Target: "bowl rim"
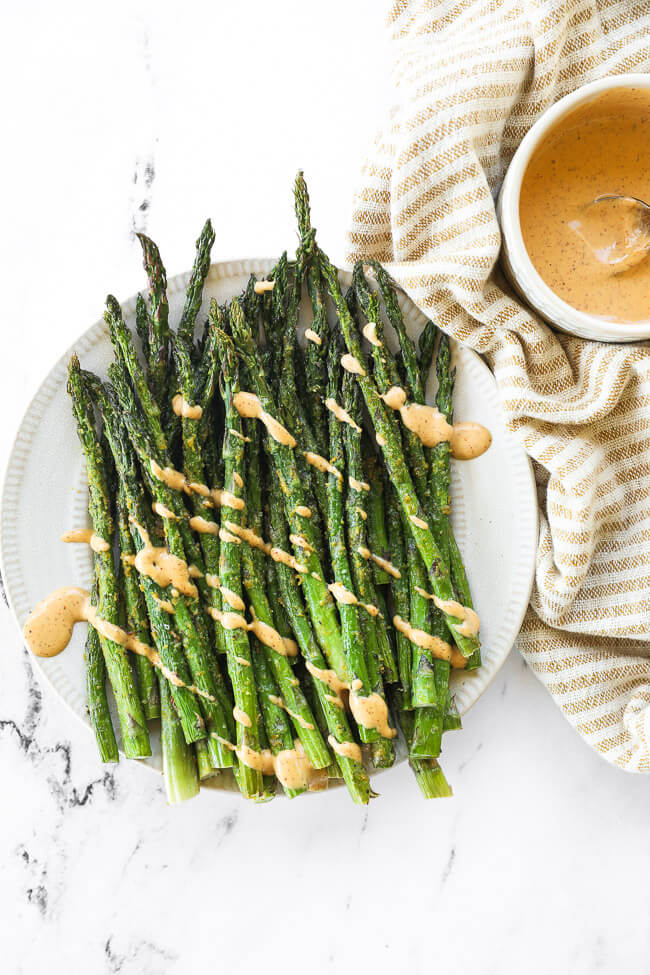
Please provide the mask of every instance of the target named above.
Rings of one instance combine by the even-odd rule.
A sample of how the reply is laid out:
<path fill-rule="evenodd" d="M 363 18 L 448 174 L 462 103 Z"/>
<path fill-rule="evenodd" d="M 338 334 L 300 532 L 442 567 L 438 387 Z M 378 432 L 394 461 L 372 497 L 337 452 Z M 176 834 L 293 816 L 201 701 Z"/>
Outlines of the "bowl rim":
<path fill-rule="evenodd" d="M 564 331 L 583 337 L 605 341 L 638 342 L 650 339 L 650 318 L 639 322 L 617 322 L 598 317 L 575 308 L 558 296 L 543 279 L 530 258 L 523 239 L 519 216 L 520 195 L 523 178 L 530 159 L 544 136 L 557 121 L 581 104 L 600 94 L 617 88 L 650 87 L 650 74 L 628 73 L 616 75 L 608 75 L 586 84 L 561 98 L 542 113 L 523 138 L 510 163 L 499 194 L 498 207 L 507 269 L 512 273 L 516 285 L 533 308 Z"/>

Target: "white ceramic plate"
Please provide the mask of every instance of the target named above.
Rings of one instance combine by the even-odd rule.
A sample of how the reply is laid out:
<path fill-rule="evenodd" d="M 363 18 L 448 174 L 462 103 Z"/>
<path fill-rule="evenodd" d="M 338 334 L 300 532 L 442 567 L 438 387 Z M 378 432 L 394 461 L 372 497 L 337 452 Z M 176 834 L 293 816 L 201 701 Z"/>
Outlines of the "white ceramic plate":
<path fill-rule="evenodd" d="M 455 413 L 458 418 L 478 420 L 492 430 L 493 444 L 485 455 L 469 463 L 453 462 L 453 527 L 466 564 L 481 627 L 483 667 L 469 674 L 458 672 L 453 678 L 457 704 L 463 715 L 492 681 L 515 641 L 531 592 L 537 536 L 536 494 L 529 459 L 506 429 L 493 376 L 479 357 L 471 351 L 457 346 L 454 351 L 457 368 Z M 20 629 L 36 603 L 57 587 L 72 584 L 90 588 L 91 560 L 87 546 L 62 544 L 59 537 L 66 529 L 88 526 L 85 469 L 66 390 L 66 366 L 72 350 L 68 351 L 50 372 L 28 408 L 17 433 L 5 476 L 0 517 L 1 570 L 11 608 Z M 74 712 L 88 727 L 83 658 L 85 627 L 78 626 L 67 650 L 54 659 L 34 658 L 34 663 Z M 204 310 L 211 296 L 223 301 L 241 292 L 251 272 L 263 276 L 275 263 L 269 259 L 213 264 L 206 283 Z M 104 376 L 113 354 L 106 326 L 102 320 L 87 330 L 73 346 L 84 366 Z M 178 321 L 189 273 L 169 280 L 170 321 Z M 426 319 L 406 296 L 400 298 L 409 332 L 416 338 Z M 126 321 L 134 327 L 135 296 L 122 305 Z M 153 757 L 142 764 L 161 768 L 160 749 L 153 733 Z M 227 786 L 227 776 L 209 781 Z M 435 391 L 435 380 L 428 388 L 429 399 Z"/>

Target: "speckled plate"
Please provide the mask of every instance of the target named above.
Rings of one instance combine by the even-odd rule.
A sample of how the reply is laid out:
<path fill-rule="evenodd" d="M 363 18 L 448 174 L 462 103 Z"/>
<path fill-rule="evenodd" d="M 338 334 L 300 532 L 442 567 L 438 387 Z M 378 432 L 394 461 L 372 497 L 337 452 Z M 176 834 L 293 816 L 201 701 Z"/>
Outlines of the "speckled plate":
<path fill-rule="evenodd" d="M 492 431 L 493 443 L 487 454 L 469 463 L 453 463 L 453 527 L 466 564 L 481 627 L 483 666 L 473 673 L 455 673 L 453 680 L 458 708 L 463 715 L 487 688 L 506 658 L 516 638 L 531 592 L 537 534 L 537 505 L 532 471 L 526 454 L 507 431 L 493 376 L 480 358 L 467 348 L 454 348 L 457 370 L 455 416 L 480 421 Z M 72 348 L 54 366 L 29 406 L 16 435 L 4 481 L 0 517 L 1 567 L 9 602 L 20 631 L 33 606 L 55 588 L 71 584 L 90 588 L 91 560 L 87 546 L 61 544 L 60 535 L 69 528 L 88 526 L 85 470 L 66 391 L 66 367 Z M 85 628 L 79 625 L 67 650 L 54 659 L 34 658 L 34 663 L 76 715 L 88 726 L 83 659 Z M 265 274 L 275 262 L 267 259 L 213 264 L 207 281 L 205 307 L 212 296 L 222 301 L 241 292 L 250 273 Z M 113 356 L 106 326 L 102 320 L 87 330 L 73 346 L 84 366 L 104 375 Z M 173 277 L 168 284 L 171 322 L 178 321 L 189 273 Z M 403 294 L 400 299 L 409 332 L 416 338 L 426 319 Z M 153 756 L 141 764 L 160 770 L 162 760 L 156 731 L 152 735 Z M 125 319 L 134 326 L 135 296 L 123 303 Z M 227 775 L 209 781 L 217 787 L 228 787 Z M 436 385 L 430 385 L 427 395 L 431 401 Z"/>

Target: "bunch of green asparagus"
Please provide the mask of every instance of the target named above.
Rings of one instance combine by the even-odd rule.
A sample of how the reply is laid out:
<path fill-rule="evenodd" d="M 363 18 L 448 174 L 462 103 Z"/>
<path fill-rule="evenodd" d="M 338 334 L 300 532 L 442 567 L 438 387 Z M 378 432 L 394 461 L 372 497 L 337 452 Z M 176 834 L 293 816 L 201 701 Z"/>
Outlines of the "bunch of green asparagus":
<path fill-rule="evenodd" d="M 125 757 L 140 758 L 150 755 L 149 721 L 160 720 L 164 774 L 169 802 L 187 800 L 212 775 L 232 775 L 243 796 L 268 801 L 280 786 L 290 798 L 342 778 L 354 802 L 366 804 L 373 795 L 368 769 L 393 765 L 399 726 L 419 788 L 427 798 L 452 794 L 438 761 L 443 732 L 461 727 L 449 684 L 452 663 L 474 668 L 480 665 L 479 641 L 449 609 L 472 606 L 467 578 L 450 524 L 450 449 L 446 441 L 427 448 L 386 403 L 391 387 L 401 387 L 412 402 L 421 404 L 433 359 L 438 377 L 437 407 L 451 423 L 454 380 L 447 338 L 429 321 L 416 348 L 406 331 L 393 282 L 379 263 L 356 264 L 350 289 L 343 292 L 338 272 L 315 242 L 305 181 L 299 172 L 294 189 L 300 242 L 293 262 L 284 253 L 264 283 L 251 279 L 243 295 L 222 306 L 212 299 L 206 321 L 199 320 L 214 234 L 209 220 L 202 230 L 179 324 L 170 329 L 165 271 L 156 244 L 140 234 L 149 293 L 137 299 L 136 328 L 141 354 L 114 297 L 108 297 L 105 315 L 116 356 L 105 381 L 82 369 L 75 355 L 69 365 L 68 387 L 88 472 L 90 514 L 95 535 L 112 542 L 108 550 L 94 552 L 93 602 L 99 617 L 128 633 L 147 653 L 133 653 L 89 624 L 86 648 L 88 709 L 103 762 L 119 760 L 106 689 L 112 689 Z M 383 336 L 385 320 L 396 332 L 400 352 L 393 356 Z"/>

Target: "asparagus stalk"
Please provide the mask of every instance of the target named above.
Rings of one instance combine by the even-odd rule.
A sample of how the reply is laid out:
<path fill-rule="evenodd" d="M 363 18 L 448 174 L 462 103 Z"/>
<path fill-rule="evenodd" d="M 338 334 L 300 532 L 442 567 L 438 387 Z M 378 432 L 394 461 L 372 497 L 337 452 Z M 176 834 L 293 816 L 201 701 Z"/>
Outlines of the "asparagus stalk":
<path fill-rule="evenodd" d="M 410 612 L 409 578 L 407 562 L 405 539 L 402 522 L 402 515 L 398 497 L 393 487 L 387 478 L 387 525 L 390 542 L 390 560 L 400 573 L 398 578 L 390 577 L 390 585 L 394 610 L 397 615 L 406 620 Z M 402 708 L 409 710 L 413 707 L 411 690 L 412 686 L 412 644 L 402 632 L 396 630 L 397 659 L 401 690 L 400 701 Z M 407 537 L 411 539 L 410 532 Z"/>
<path fill-rule="evenodd" d="M 86 463 L 90 495 L 89 507 L 94 533 L 108 542 L 113 539 L 113 523 L 102 449 L 93 427 L 92 405 L 83 388 L 78 358 L 73 354 L 68 367 L 68 390 Z M 127 651 L 116 643 L 100 636 L 100 642 L 117 707 L 125 756 L 135 758 L 150 756 L 151 752 L 148 733 Z M 103 552 L 97 553 L 95 561 L 98 587 L 97 604 L 100 617 L 118 625 L 118 601 L 116 576 L 112 548 Z"/>
<path fill-rule="evenodd" d="M 205 224 L 196 243 L 196 256 L 187 289 L 185 301 L 177 331 L 177 337 L 181 342 L 192 344 L 196 319 L 201 306 L 204 286 L 210 267 L 210 256 L 215 237 L 215 233 L 209 218 Z"/>
<path fill-rule="evenodd" d="M 332 413 L 329 418 L 329 455 L 332 468 L 328 476 L 328 521 L 327 525 L 331 556 L 332 569 L 335 583 L 349 592 L 354 592 L 354 584 L 348 556 L 345 513 L 346 494 L 345 481 L 346 463 L 343 426 Z M 367 696 L 373 691 L 366 659 L 358 607 L 352 602 L 341 602 L 339 606 L 344 653 L 351 679 L 359 685 L 363 694 Z M 340 395 L 341 368 L 340 363 L 340 346 L 334 337 L 328 351 L 328 395 L 338 399 Z M 380 737 L 376 729 L 367 729 L 361 726 L 359 730 L 361 739 L 365 744 L 376 740 Z M 363 511 L 358 517 L 363 518 Z"/>
<path fill-rule="evenodd" d="M 416 780 L 425 799 L 448 797 L 452 796 L 452 791 L 436 759 L 429 759 L 421 760 L 410 757 L 409 764 L 414 773 Z M 393 708 L 398 717 L 399 724 L 410 751 L 412 746 L 414 726 L 414 713 L 405 709 L 400 692 L 393 689 Z"/>
<path fill-rule="evenodd" d="M 119 541 L 127 625 L 129 630 L 142 642 L 148 645 L 151 641 L 145 602 L 139 583 L 137 571 L 132 563 L 135 552 L 128 519 L 128 511 L 122 490 L 118 490 L 117 515 Z M 134 661 L 139 693 L 144 715 L 149 720 L 160 717 L 160 702 L 157 681 L 153 666 L 147 658 L 136 655 Z"/>
<path fill-rule="evenodd" d="M 370 486 L 370 491 L 367 495 L 366 509 L 368 517 L 367 526 L 370 549 L 382 558 L 390 562 L 390 546 L 386 527 L 383 478 L 375 457 L 366 450 L 363 463 L 364 479 Z M 386 571 L 377 564 L 373 564 L 372 568 L 375 585 L 385 585 L 390 583 L 391 577 Z"/>
<path fill-rule="evenodd" d="M 168 804 L 175 804 L 194 797 L 199 791 L 199 781 L 196 756 L 192 746 L 186 742 L 181 723 L 174 708 L 168 683 L 162 676 L 159 681 L 159 689 L 161 705 L 161 743 L 163 763 L 163 770 Z"/>
<path fill-rule="evenodd" d="M 445 540 L 450 562 L 452 579 L 457 595 L 463 605 L 473 608 L 472 596 L 462 557 L 452 530 L 450 517 L 451 505 L 450 486 L 451 488 L 450 449 L 448 442 L 443 442 L 433 448 L 432 477 L 435 481 L 434 487 L 438 489 L 437 498 L 438 504 L 444 516 Z M 450 425 L 453 421 L 453 393 L 455 374 L 451 367 L 451 354 L 448 336 L 441 332 L 436 361 L 436 367 L 438 379 L 438 390 L 435 403 Z M 475 669 L 481 664 L 480 646 L 468 660 L 467 669 Z"/>
<path fill-rule="evenodd" d="M 149 358 L 149 322 L 146 301 L 142 295 L 138 293 L 136 301 L 136 314 L 135 318 L 136 326 L 136 332 L 140 340 L 145 361 L 148 362 Z"/>
<path fill-rule="evenodd" d="M 345 424 L 344 436 L 348 475 L 348 488 L 346 504 L 349 543 L 354 576 L 360 598 L 366 604 L 377 606 L 378 596 L 373 577 L 372 567 L 367 557 L 369 549 L 367 527 L 366 491 L 363 487 L 363 472 L 361 449 L 362 400 L 359 389 L 353 377 L 346 371 L 342 383 L 342 399 L 344 408 L 356 425 Z M 366 635 L 373 630 L 372 644 L 376 645 L 379 668 L 388 683 L 396 682 L 398 675 L 388 636 L 385 617 L 379 614 L 363 623 Z"/>
<path fill-rule="evenodd" d="M 438 330 L 434 323 L 429 319 L 420 334 L 419 343 L 419 365 L 424 384 L 426 385 L 426 378 L 428 375 L 432 364 L 434 355 Z"/>
<path fill-rule="evenodd" d="M 238 753 L 241 763 L 238 773 L 238 782 L 245 797 L 253 798 L 263 794 L 264 786 L 261 773 L 246 763 L 249 752 L 260 753 L 261 746 L 258 719 L 258 703 L 248 633 L 241 627 L 225 627 L 228 669 L 235 699 L 235 715 Z M 221 390 L 226 409 L 226 431 L 224 439 L 225 483 L 236 497 L 243 497 L 243 482 L 239 474 L 244 464 L 244 444 L 241 419 L 232 401 L 239 389 L 235 355 L 230 340 L 224 333 L 219 333 L 219 342 L 222 365 Z M 242 601 L 243 595 L 241 572 L 241 544 L 228 528 L 229 524 L 242 525 L 241 509 L 224 507 L 221 511 L 222 541 L 220 556 L 220 577 L 222 585 Z"/>
<path fill-rule="evenodd" d="M 87 700 L 90 720 L 103 764 L 119 761 L 119 755 L 107 699 L 106 686 L 106 669 L 98 632 L 89 623 L 85 649 Z M 97 575 L 95 571 L 92 599 L 95 606 L 97 598 Z"/>
<path fill-rule="evenodd" d="M 328 423 L 324 406 L 327 377 L 325 371 L 328 328 L 326 301 L 326 292 L 321 276 L 317 250 L 314 244 L 314 233 L 311 226 L 309 196 L 302 172 L 298 172 L 294 187 L 295 207 L 301 241 L 301 250 L 305 253 L 307 262 L 306 280 L 312 308 L 313 319 L 309 327 L 313 336 L 306 341 L 302 356 L 308 394 L 306 405 L 311 427 L 318 445 L 317 451 L 325 456 L 328 446 Z"/>
<path fill-rule="evenodd" d="M 364 603 L 376 605 L 376 595 L 370 563 L 362 554 L 367 548 L 367 539 L 365 525 L 365 502 L 361 491 L 348 490 L 346 505 L 348 539 L 353 577 L 358 595 Z M 390 656 L 390 646 L 387 639 L 383 640 L 379 620 L 367 615 L 362 618 L 362 627 L 366 649 L 366 663 L 372 691 L 385 698 L 383 682 L 381 672 L 385 672 L 387 680 L 396 679 L 395 665 Z M 347 425 L 344 432 L 345 448 L 349 478 L 359 481 L 362 476 L 360 445 L 360 435 L 351 425 Z M 393 764 L 396 755 L 390 739 L 382 738 L 372 744 L 373 764 L 379 767 L 388 767 Z M 357 386 L 347 373 L 343 380 L 342 396 L 344 408 L 353 419 L 359 417 L 356 402 Z"/>
<path fill-rule="evenodd" d="M 159 404 L 166 403 L 168 383 L 168 352 L 169 326 L 168 322 L 169 310 L 166 290 L 167 284 L 165 271 L 158 248 L 152 240 L 143 234 L 137 234 L 143 253 L 143 262 L 149 284 L 149 317 L 148 368 L 152 391 L 155 399 Z"/>

